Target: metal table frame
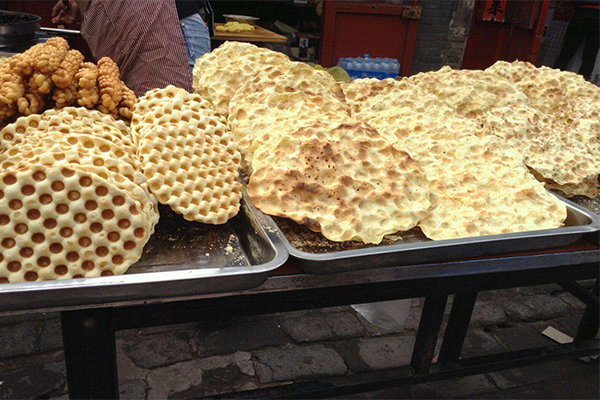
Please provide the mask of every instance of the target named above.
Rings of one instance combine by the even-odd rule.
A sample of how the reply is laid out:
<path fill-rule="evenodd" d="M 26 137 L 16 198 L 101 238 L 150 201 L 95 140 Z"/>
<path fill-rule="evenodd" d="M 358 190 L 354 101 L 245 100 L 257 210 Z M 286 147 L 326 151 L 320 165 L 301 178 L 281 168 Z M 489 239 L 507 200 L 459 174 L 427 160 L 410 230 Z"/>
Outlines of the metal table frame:
<path fill-rule="evenodd" d="M 595 339 L 599 325 L 598 280 L 599 276 L 600 250 L 597 245 L 583 239 L 567 249 L 430 264 L 395 267 L 328 275 L 311 275 L 300 273 L 290 261 L 258 288 L 240 292 L 174 299 L 163 299 L 162 303 L 101 305 L 80 309 L 61 310 L 64 347 L 70 396 L 74 398 L 115 398 L 119 396 L 115 338 L 115 332 L 119 330 L 191 322 L 214 318 L 244 316 L 399 299 L 426 297 L 410 365 L 393 373 L 379 370 L 372 379 L 337 377 L 266 389 L 237 393 L 242 398 L 288 397 L 315 398 L 354 393 L 501 370 L 557 360 L 599 354 L 599 341 Z M 460 358 L 478 291 L 557 283 L 587 304 L 574 343 L 476 357 Z M 455 295 L 437 363 L 432 362 L 447 301 L 449 295 Z M 576 281 L 597 279 L 592 293 L 580 286 Z"/>

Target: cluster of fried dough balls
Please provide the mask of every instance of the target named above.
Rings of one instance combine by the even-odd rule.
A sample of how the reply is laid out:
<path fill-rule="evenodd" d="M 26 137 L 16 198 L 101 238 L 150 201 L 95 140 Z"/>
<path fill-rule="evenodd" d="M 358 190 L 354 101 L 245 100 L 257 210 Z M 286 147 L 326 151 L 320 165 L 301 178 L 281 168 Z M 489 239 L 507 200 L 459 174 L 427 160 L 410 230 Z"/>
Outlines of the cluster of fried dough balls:
<path fill-rule="evenodd" d="M 22 53 L 16 54 L 0 63 L 0 122 L 7 123 L 18 116 L 36 114 L 50 108 L 60 109 L 71 106 L 80 106 L 129 119 L 137 99 L 134 93 L 121 81 L 118 67 L 110 58 L 104 57 L 98 61 L 98 66 L 89 62 L 84 62 L 84 57 L 79 51 L 69 48 L 67 41 L 60 37 L 54 37 L 32 47 Z"/>

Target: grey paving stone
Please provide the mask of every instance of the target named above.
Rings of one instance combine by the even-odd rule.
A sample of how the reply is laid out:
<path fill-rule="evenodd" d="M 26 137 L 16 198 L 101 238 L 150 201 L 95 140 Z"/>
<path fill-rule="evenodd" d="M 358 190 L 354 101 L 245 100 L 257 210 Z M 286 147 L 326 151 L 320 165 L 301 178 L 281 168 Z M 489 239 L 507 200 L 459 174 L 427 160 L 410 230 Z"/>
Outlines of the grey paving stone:
<path fill-rule="evenodd" d="M 515 321 L 534 321 L 539 312 L 526 305 L 521 301 L 506 300 L 500 303 L 506 314 L 510 320 Z"/>
<path fill-rule="evenodd" d="M 294 341 L 299 342 L 307 342 L 325 340 L 329 340 L 334 338 L 334 333 L 332 328 L 327 322 L 324 314 L 307 314 L 302 316 L 283 316 L 277 320 L 284 331 L 293 338 Z"/>
<path fill-rule="evenodd" d="M 529 296 L 524 299 L 523 304 L 531 308 L 536 311 L 536 313 L 533 318 L 536 319 L 548 319 L 553 318 L 567 314 L 571 309 L 569 305 L 557 297 L 549 294 Z"/>
<path fill-rule="evenodd" d="M 232 319 L 220 322 L 212 327 L 212 331 L 200 331 L 198 334 L 198 356 L 203 357 L 220 354 L 229 354 L 238 351 L 248 351 L 270 346 L 282 346 L 288 343 L 289 339 L 283 331 L 278 325 L 273 317 L 254 317 L 256 318 L 238 319 Z"/>
<path fill-rule="evenodd" d="M 37 321 L 28 321 L 14 325 L 4 326 L 0 326 L 0 359 L 12 357 L 20 355 L 31 354 L 39 350 L 38 343 L 41 327 Z"/>
<path fill-rule="evenodd" d="M 358 356 L 372 369 L 383 369 L 397 367 L 409 364 L 414 344 L 414 337 L 410 336 L 397 336 L 395 337 L 390 337 L 374 338 L 368 339 L 358 342 Z"/>
<path fill-rule="evenodd" d="M 543 384 L 535 384 L 526 386 L 522 386 L 490 393 L 486 393 L 484 396 L 478 395 L 470 397 L 476 399 L 484 398 L 489 399 L 541 399 L 549 397 L 549 393 L 545 389 L 547 384 L 541 383 Z"/>
<path fill-rule="evenodd" d="M 370 392 L 361 393 L 344 396 L 334 397 L 332 398 L 336 399 L 394 399 L 409 399 L 411 398 L 406 388 L 401 387 L 397 388 L 392 388 Z"/>
<path fill-rule="evenodd" d="M 563 292 L 556 295 L 557 297 L 568 305 L 572 308 L 579 310 L 581 310 L 585 309 L 585 303 L 584 303 L 575 297 L 571 294 L 567 292 Z"/>
<path fill-rule="evenodd" d="M 497 391 L 498 389 L 491 379 L 484 375 L 475 375 L 462 378 L 433 382 L 422 384 L 414 385 L 407 388 L 412 399 L 440 399 L 459 398 L 479 395 L 485 398 L 482 394 Z"/>
<path fill-rule="evenodd" d="M 500 306 L 494 302 L 490 301 L 477 301 L 475 305 L 471 319 L 471 325 L 476 326 L 484 326 L 497 325 L 506 322 L 507 318 L 506 314 Z"/>
<path fill-rule="evenodd" d="M 193 357 L 193 349 L 191 343 L 191 339 L 186 332 L 177 332 L 173 331 L 149 336 L 140 337 L 137 343 L 131 346 L 127 346 L 125 349 L 126 354 L 130 357 L 135 364 L 143 368 L 153 368 L 173 364 L 182 361 L 191 360 Z"/>
<path fill-rule="evenodd" d="M 554 344 L 552 340 L 541 334 L 541 332 L 549 323 L 542 323 L 541 325 L 529 324 L 521 324 L 514 327 L 498 329 L 494 332 L 494 336 L 499 339 L 501 344 L 502 344 L 510 351 L 514 351 L 534 347 L 539 347 Z"/>
<path fill-rule="evenodd" d="M 254 389 L 258 387 L 254 366 L 251 357 L 251 353 L 239 352 L 225 357 L 218 356 L 208 358 L 200 361 L 198 365 L 203 371 L 203 388 L 204 396 L 248 390 Z"/>
<path fill-rule="evenodd" d="M 47 351 L 61 349 L 63 348 L 62 335 L 62 331 L 61 322 L 59 318 L 55 318 L 46 320 L 41 323 L 42 327 L 40 338 L 40 351 Z"/>
<path fill-rule="evenodd" d="M 547 284 L 543 285 L 529 286 L 513 288 L 516 293 L 527 294 L 546 294 L 555 292 L 563 290 L 559 285 L 555 284 Z"/>
<path fill-rule="evenodd" d="M 147 380 L 149 388 L 148 395 L 148 399 L 158 399 L 188 397 L 200 397 L 203 395 L 202 384 L 202 371 L 199 365 L 200 360 L 195 360 L 178 363 L 169 366 L 154 369 L 148 375 Z"/>
<path fill-rule="evenodd" d="M 367 333 L 365 329 L 360 323 L 355 315 L 349 312 L 345 312 L 341 313 L 333 313 L 325 315 L 325 319 L 328 325 L 332 328 L 336 338 L 343 339 L 361 336 Z"/>
<path fill-rule="evenodd" d="M 135 399 L 133 400 L 141 399 L 145 399 L 146 397 L 147 383 L 143 380 L 133 380 L 135 381 L 120 382 L 119 388 L 120 394 L 120 399 Z"/>
<path fill-rule="evenodd" d="M 558 381 L 586 376 L 591 377 L 598 374 L 598 369 L 597 365 L 592 365 L 574 360 L 564 360 L 564 361 L 542 364 L 520 368 L 502 371 L 489 374 L 500 389 L 505 389 L 543 382 Z"/>
<path fill-rule="evenodd" d="M 122 341 L 117 340 L 117 365 L 119 381 L 122 382 L 137 380 L 141 380 L 145 379 L 149 371 L 148 369 L 141 368 L 132 361 L 130 357 L 126 354 L 124 345 Z"/>
<path fill-rule="evenodd" d="M 29 365 L 21 369 L 6 373 L 1 374 L 0 379 L 3 383 L 0 386 L 0 398 L 6 399 L 9 398 L 21 399 L 39 397 L 45 398 L 63 394 L 66 390 L 66 372 L 64 363 L 60 362 L 53 362 Z"/>
<path fill-rule="evenodd" d="M 462 358 L 466 358 L 471 357 L 491 354 L 500 353 L 506 351 L 494 338 L 491 334 L 479 329 L 470 329 L 464 343 L 462 353 Z"/>
<path fill-rule="evenodd" d="M 319 344 L 312 345 L 294 346 L 283 348 L 274 348 L 258 350 L 253 353 L 255 360 L 267 368 L 259 367 L 256 369 L 261 382 L 280 381 L 285 381 L 309 377 L 328 376 L 345 374 L 348 370 L 342 358 L 337 352 L 330 348 Z M 271 373 L 266 372 L 269 369 Z"/>
<path fill-rule="evenodd" d="M 583 312 L 582 310 L 578 312 L 573 312 L 574 315 L 570 315 L 565 317 L 561 317 L 547 322 L 552 326 L 566 334 L 572 337 L 575 337 Z"/>
<path fill-rule="evenodd" d="M 546 383 L 545 389 L 549 394 L 548 398 L 555 399 L 596 399 L 600 398 L 600 380 L 598 374 L 589 376 L 559 381 L 551 381 Z"/>

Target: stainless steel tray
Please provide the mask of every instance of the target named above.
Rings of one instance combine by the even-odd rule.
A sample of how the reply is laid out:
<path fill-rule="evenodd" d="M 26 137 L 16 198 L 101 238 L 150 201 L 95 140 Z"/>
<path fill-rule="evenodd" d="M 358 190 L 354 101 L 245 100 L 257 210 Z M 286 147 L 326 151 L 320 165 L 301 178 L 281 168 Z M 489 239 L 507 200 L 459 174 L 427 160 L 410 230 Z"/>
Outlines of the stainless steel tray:
<path fill-rule="evenodd" d="M 536 250 L 565 246 L 575 242 L 585 235 L 600 231 L 600 217 L 588 210 L 564 198 L 556 196 L 567 205 L 568 214 L 564 227 L 555 229 L 437 241 L 428 240 L 418 228 L 398 235 L 386 237 L 380 245 L 368 245 L 357 242 L 338 243 L 327 240 L 319 233 L 312 232 L 307 228 L 284 218 L 274 218 L 283 241 L 290 255 L 307 273 L 324 274 L 396 266 L 444 261 L 463 258 L 487 256 L 497 254 Z"/>
<path fill-rule="evenodd" d="M 212 293 L 242 290 L 259 286 L 267 279 L 269 272 L 281 266 L 288 259 L 288 254 L 273 225 L 272 220 L 250 205 L 244 198 L 239 214 L 224 225 L 215 226 L 186 221 L 166 208 L 161 208 L 161 218 L 155 232 L 146 246 L 142 258 L 123 275 L 119 276 L 0 285 L 0 313 L 22 312 L 26 310 L 51 310 L 83 308 L 89 306 L 160 302 Z"/>

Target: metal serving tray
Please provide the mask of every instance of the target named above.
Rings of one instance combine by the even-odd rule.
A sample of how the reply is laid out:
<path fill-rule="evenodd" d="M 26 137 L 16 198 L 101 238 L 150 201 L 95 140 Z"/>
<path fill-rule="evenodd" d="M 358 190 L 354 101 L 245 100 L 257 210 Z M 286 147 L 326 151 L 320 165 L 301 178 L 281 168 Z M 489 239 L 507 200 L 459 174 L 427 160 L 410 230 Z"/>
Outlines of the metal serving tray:
<path fill-rule="evenodd" d="M 556 196 L 567 205 L 568 215 L 563 228 L 447 240 L 433 241 L 425 237 L 419 228 L 397 235 L 388 235 L 380 245 L 368 245 L 357 242 L 338 243 L 327 240 L 319 233 L 312 232 L 307 228 L 289 220 L 281 218 L 274 218 L 283 241 L 289 253 L 307 273 L 324 274 L 412 264 L 418 264 L 464 258 L 487 256 L 496 254 L 545 249 L 564 246 L 574 243 L 585 235 L 600 231 L 600 217 L 592 212 L 564 198 Z"/>
<path fill-rule="evenodd" d="M 109 305 L 159 302 L 212 293 L 242 290 L 259 286 L 267 279 L 269 272 L 281 266 L 288 259 L 288 254 L 273 225 L 272 220 L 250 205 L 244 198 L 239 214 L 224 225 L 215 226 L 186 221 L 166 207 L 161 209 L 161 219 L 145 249 L 142 258 L 123 275 L 119 276 L 0 285 L 0 313 L 81 308 L 92 305 Z"/>

